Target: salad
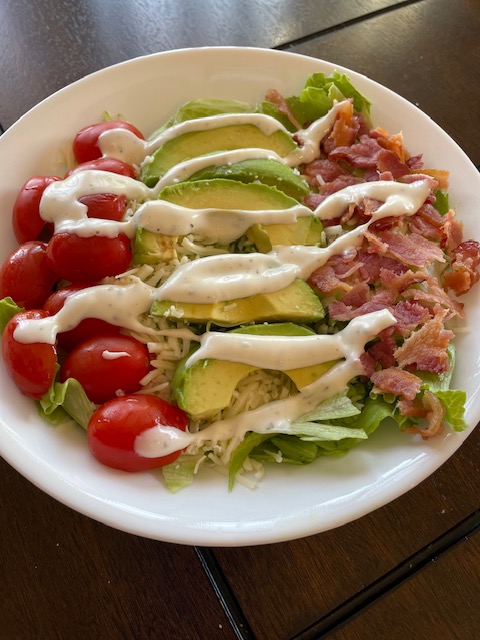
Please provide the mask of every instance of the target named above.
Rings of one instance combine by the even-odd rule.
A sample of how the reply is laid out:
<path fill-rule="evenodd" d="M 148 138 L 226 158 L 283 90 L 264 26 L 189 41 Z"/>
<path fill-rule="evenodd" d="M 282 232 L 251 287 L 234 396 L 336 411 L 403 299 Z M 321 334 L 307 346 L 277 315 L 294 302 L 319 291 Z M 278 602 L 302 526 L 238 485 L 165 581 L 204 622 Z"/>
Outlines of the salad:
<path fill-rule="evenodd" d="M 130 472 L 161 467 L 167 487 L 174 492 L 186 486 L 208 465 L 228 476 L 230 488 L 237 481 L 254 487 L 269 464 L 307 464 L 324 455 L 343 455 L 383 425 L 428 439 L 445 429 L 464 430 L 465 392 L 449 388 L 455 362 L 454 335 L 464 319 L 461 297 L 479 280 L 480 246 L 475 240 L 463 240 L 462 227 L 448 201 L 448 172 L 423 165 L 421 155 L 409 155 L 401 135 L 388 132 L 370 122 L 369 101 L 357 92 L 345 75 L 311 75 L 300 95 L 286 98 L 271 89 L 257 106 L 234 101 L 199 99 L 184 105 L 148 139 L 132 124 L 108 117 L 77 132 L 72 147 L 75 160 L 62 176 L 34 176 L 20 189 L 11 218 L 19 245 L 0 268 L 0 312 L 3 356 L 8 372 L 20 391 L 34 399 L 42 416 L 55 425 L 71 419 L 87 430 L 87 445 L 100 463 Z"/>

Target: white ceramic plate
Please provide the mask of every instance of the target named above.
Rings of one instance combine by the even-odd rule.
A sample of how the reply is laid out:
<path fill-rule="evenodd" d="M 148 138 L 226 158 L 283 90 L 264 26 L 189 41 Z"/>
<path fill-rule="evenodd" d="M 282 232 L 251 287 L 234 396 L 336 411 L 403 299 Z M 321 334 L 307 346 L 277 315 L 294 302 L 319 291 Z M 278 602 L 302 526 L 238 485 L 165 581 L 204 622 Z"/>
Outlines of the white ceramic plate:
<path fill-rule="evenodd" d="M 397 429 L 381 428 L 370 440 L 340 459 L 324 458 L 309 466 L 270 465 L 262 483 L 254 492 L 238 484 L 229 495 L 226 479 L 212 472 L 201 475 L 193 486 L 175 495 L 169 494 L 154 473 L 132 475 L 105 468 L 90 456 L 82 429 L 55 429 L 38 419 L 33 403 L 16 390 L 0 364 L 0 452 L 10 464 L 42 490 L 76 510 L 113 527 L 150 538 L 186 544 L 228 546 L 272 543 L 305 536 L 340 526 L 382 506 L 423 481 L 453 454 L 469 433 L 449 433 L 425 443 L 418 438 L 399 434 Z M 286 96 L 299 92 L 310 72 L 346 71 L 358 89 L 372 101 L 373 122 L 393 132 L 402 130 L 410 153 L 423 152 L 426 165 L 451 171 L 450 201 L 464 222 L 466 237 L 480 238 L 480 231 L 474 219 L 480 191 L 480 176 L 471 162 L 455 143 L 421 111 L 397 95 L 361 75 L 323 61 L 272 50 L 224 47 L 173 51 L 140 58 L 99 71 L 63 89 L 26 114 L 0 138 L 0 207 L 6 221 L 16 194 L 26 179 L 35 174 L 54 174 L 58 149 L 72 138 L 78 129 L 100 119 L 104 110 L 121 115 L 149 134 L 185 101 L 201 97 L 234 98 L 254 102 L 262 98 L 266 90 L 274 87 Z M 474 330 L 457 340 L 459 351 L 454 387 L 467 390 L 467 419 L 472 429 L 480 419 L 480 336 Z M 479 288 L 466 297 L 469 322 L 472 327 L 480 326 Z M 1 260 L 16 246 L 9 223 L 5 222 L 0 241 Z"/>

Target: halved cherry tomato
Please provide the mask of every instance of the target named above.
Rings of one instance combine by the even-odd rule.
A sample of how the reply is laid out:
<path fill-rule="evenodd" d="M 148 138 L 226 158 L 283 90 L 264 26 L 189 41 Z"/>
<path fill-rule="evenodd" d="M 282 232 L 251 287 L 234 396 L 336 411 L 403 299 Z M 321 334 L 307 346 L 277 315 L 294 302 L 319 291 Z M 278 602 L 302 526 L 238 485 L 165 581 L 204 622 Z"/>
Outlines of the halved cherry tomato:
<path fill-rule="evenodd" d="M 131 248 L 130 241 L 124 233 L 114 237 L 99 236 L 83 237 L 67 232 L 61 232 L 54 235 L 48 244 L 47 255 L 51 267 L 58 276 L 71 282 L 80 282 L 84 281 L 95 282 L 107 277 L 120 274 L 128 269 L 131 259 Z"/>
<path fill-rule="evenodd" d="M 17 241 L 21 244 L 31 240 L 36 240 L 39 236 L 46 223 L 40 216 L 40 201 L 44 191 L 52 183 L 61 179 L 53 176 L 34 176 L 26 182 L 17 196 L 12 213 L 12 221 L 14 233 Z"/>
<path fill-rule="evenodd" d="M 8 256 L 0 268 L 0 299 L 9 296 L 21 307 L 28 309 L 41 308 L 50 294 L 57 279 L 55 272 L 51 268 L 47 256 L 47 244 L 39 241 L 31 241 L 23 244 Z"/>
<path fill-rule="evenodd" d="M 111 467 L 131 472 L 135 472 L 160 467 L 174 462 L 180 456 L 180 451 L 162 457 L 150 458 L 142 457 L 136 453 L 134 448 L 135 438 L 147 429 L 159 425 L 170 426 L 185 431 L 188 423 L 188 417 L 182 410 L 155 396 L 143 394 L 125 396 L 113 399 L 97 409 L 89 421 L 87 433 L 88 444 L 91 452 L 101 463 Z"/>
<path fill-rule="evenodd" d="M 114 121 L 112 120 L 94 124 L 86 127 L 80 130 L 75 137 L 73 143 L 73 151 L 76 158 L 79 163 L 84 163 L 102 156 L 101 151 L 97 144 L 99 136 L 105 131 L 116 128 L 126 129 L 132 132 L 140 139 L 144 139 L 143 134 L 133 125 L 124 121 Z"/>
<path fill-rule="evenodd" d="M 87 339 L 99 335 L 117 335 L 120 331 L 120 327 L 116 326 L 97 318 L 86 318 L 79 323 L 75 328 L 57 335 L 59 345 L 68 351 L 72 350 L 74 346 Z M 63 306 L 66 300 L 69 296 L 93 285 L 84 283 L 69 285 L 58 290 L 51 294 L 42 308 L 52 315 L 56 314 Z"/>
<path fill-rule="evenodd" d="M 9 375 L 21 392 L 36 399 L 40 399 L 49 389 L 54 379 L 56 370 L 56 350 L 54 345 L 43 343 L 20 343 L 14 337 L 15 330 L 22 321 L 30 319 L 39 319 L 49 316 L 45 310 L 28 310 L 17 314 L 7 323 L 2 338 L 2 346 L 3 356 Z"/>
<path fill-rule="evenodd" d="M 119 159 L 107 157 L 100 157 L 80 164 L 69 170 L 65 176 L 66 177 L 80 171 L 89 170 L 100 170 L 126 176 L 128 177 L 135 178 L 135 171 L 131 165 Z"/>
<path fill-rule="evenodd" d="M 124 394 L 132 393 L 139 390 L 141 386 L 140 381 L 149 372 L 149 354 L 146 346 L 132 337 L 123 335 L 105 335 L 86 339 L 75 347 L 67 357 L 60 371 L 60 380 L 64 381 L 69 378 L 75 378 L 82 384 L 89 399 L 96 404 L 101 404 L 115 397 L 119 391 Z"/>
<path fill-rule="evenodd" d="M 125 195 L 119 195 L 107 193 L 105 194 L 93 194 L 81 197 L 79 201 L 88 207 L 87 216 L 91 218 L 97 218 L 117 221 L 121 221 L 125 212 L 127 199 Z"/>

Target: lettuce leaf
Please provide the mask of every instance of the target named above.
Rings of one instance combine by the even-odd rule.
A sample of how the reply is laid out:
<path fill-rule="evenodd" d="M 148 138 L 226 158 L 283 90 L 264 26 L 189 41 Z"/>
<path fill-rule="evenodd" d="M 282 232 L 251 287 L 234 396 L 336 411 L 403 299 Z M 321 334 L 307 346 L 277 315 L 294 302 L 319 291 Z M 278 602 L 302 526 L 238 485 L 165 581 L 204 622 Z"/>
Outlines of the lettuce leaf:
<path fill-rule="evenodd" d="M 305 86 L 300 95 L 287 98 L 286 102 L 296 118 L 303 126 L 325 115 L 332 107 L 335 100 L 339 101 L 348 98 L 352 98 L 355 111 L 359 112 L 369 123 L 370 103 L 352 84 L 346 75 L 336 71 L 327 77 L 324 73 L 314 73 L 307 80 Z"/>
<path fill-rule="evenodd" d="M 466 397 L 466 393 L 461 390 L 450 390 L 436 391 L 434 393 L 442 403 L 445 409 L 445 418 L 452 427 L 454 431 L 462 431 L 468 427 L 468 426 L 464 418 Z"/>
<path fill-rule="evenodd" d="M 15 315 L 20 312 L 24 310 L 23 308 L 18 306 L 11 297 L 6 297 L 0 300 L 0 333 L 4 333 L 3 332 L 9 320 Z"/>
<path fill-rule="evenodd" d="M 191 455 L 181 454 L 176 461 L 161 468 L 161 472 L 167 488 L 170 492 L 175 493 L 184 488 L 192 484 L 195 476 L 195 469 L 198 462 L 201 458 L 203 454 Z"/>
<path fill-rule="evenodd" d="M 300 421 L 308 422 L 315 421 L 324 421 L 349 417 L 360 414 L 360 410 L 353 403 L 347 394 L 347 389 L 326 400 L 319 404 L 313 411 L 301 416 Z"/>
<path fill-rule="evenodd" d="M 47 393 L 38 402 L 38 411 L 40 415 L 50 423 L 57 425 L 68 420 L 72 419 L 85 429 L 87 428 L 90 418 L 94 412 L 95 406 L 88 398 L 81 384 L 76 379 L 70 378 L 63 383 L 54 382 Z"/>

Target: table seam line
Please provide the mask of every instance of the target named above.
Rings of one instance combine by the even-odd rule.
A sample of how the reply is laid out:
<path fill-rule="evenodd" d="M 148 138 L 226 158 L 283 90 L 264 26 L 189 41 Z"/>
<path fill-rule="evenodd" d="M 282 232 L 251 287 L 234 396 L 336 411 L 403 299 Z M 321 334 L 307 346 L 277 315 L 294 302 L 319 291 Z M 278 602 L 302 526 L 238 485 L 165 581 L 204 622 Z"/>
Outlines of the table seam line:
<path fill-rule="evenodd" d="M 239 602 L 232 589 L 211 548 L 205 547 L 194 547 L 203 569 L 208 579 L 223 610 L 227 617 L 234 632 L 239 640 L 255 640 L 255 636 L 251 628 L 247 617 L 240 606 Z"/>
<path fill-rule="evenodd" d="M 274 50 L 285 50 L 299 45 L 344 29 L 367 20 L 381 16 L 414 4 L 420 4 L 426 0 L 405 0 L 397 4 L 381 8 L 356 17 L 352 18 L 331 26 L 311 33 L 270 48 Z"/>
<path fill-rule="evenodd" d="M 337 630 L 377 602 L 383 597 L 397 588 L 413 577 L 428 565 L 474 534 L 480 532 L 480 508 L 472 514 L 425 546 L 374 581 L 362 590 L 354 595 L 312 624 L 291 637 L 290 640 L 315 640 L 326 637 L 330 633 Z"/>

